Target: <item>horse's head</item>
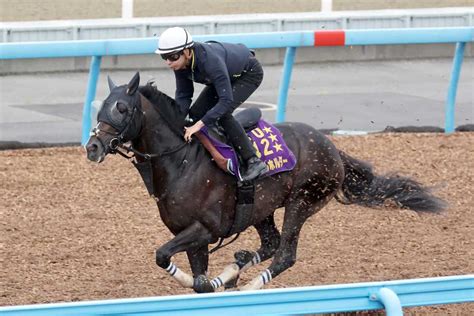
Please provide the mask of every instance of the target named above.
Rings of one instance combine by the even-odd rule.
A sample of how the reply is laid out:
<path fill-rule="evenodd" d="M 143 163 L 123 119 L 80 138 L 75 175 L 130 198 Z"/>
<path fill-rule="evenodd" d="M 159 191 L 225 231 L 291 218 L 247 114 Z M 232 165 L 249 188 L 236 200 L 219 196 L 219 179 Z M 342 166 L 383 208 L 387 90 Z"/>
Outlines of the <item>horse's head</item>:
<path fill-rule="evenodd" d="M 140 96 L 138 90 L 140 78 L 138 71 L 127 85 L 117 86 L 108 78 L 110 93 L 103 103 L 98 113 L 97 117 L 98 125 L 91 131 L 91 136 L 85 147 L 87 151 L 87 158 L 92 161 L 98 162 L 102 162 L 108 153 L 114 153 L 119 146 L 138 137 L 142 128 L 143 120 L 143 114 L 141 109 Z"/>

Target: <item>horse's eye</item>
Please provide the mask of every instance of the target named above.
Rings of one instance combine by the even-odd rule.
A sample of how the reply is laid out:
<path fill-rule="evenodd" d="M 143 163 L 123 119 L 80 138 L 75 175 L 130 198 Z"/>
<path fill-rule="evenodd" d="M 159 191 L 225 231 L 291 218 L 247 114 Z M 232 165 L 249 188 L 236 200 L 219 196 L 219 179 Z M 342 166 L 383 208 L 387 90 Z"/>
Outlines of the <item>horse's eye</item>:
<path fill-rule="evenodd" d="M 124 104 L 120 102 L 118 102 L 116 106 L 120 114 L 121 112 L 122 114 L 127 112 L 127 106 Z"/>

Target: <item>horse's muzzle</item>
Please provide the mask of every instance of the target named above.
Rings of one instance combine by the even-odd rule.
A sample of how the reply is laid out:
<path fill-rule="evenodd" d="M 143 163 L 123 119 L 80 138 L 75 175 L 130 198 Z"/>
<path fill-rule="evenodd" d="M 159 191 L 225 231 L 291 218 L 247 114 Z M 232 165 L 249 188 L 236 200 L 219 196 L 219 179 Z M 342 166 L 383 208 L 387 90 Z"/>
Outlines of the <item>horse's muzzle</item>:
<path fill-rule="evenodd" d="M 87 158 L 91 161 L 95 162 L 100 163 L 104 160 L 106 154 L 106 150 L 102 144 L 97 138 L 93 136 L 89 140 L 85 147 L 85 148 L 87 152 Z"/>

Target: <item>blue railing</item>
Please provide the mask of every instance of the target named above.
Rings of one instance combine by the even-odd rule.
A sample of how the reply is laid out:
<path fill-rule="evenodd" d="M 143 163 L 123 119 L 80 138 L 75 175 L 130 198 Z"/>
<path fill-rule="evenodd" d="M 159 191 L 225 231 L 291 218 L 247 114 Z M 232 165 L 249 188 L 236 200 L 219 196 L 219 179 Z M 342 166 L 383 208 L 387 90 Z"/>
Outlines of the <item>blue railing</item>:
<path fill-rule="evenodd" d="M 164 315 L 168 316 L 177 315 L 227 315 L 285 315 L 346 312 L 385 309 L 388 316 L 397 316 L 403 314 L 402 307 L 409 307 L 467 302 L 474 302 L 474 275 L 443 277 L 381 282 L 346 284 L 322 286 L 264 290 L 244 292 L 227 292 L 211 294 L 201 294 L 168 296 L 156 297 L 82 302 L 0 307 L 0 315 L 9 316 L 23 316 L 86 315 L 90 316 L 99 315 Z"/>
<path fill-rule="evenodd" d="M 280 86 L 276 121 L 280 122 L 285 120 L 286 104 L 296 48 L 307 46 L 342 46 L 365 45 L 408 44 L 441 43 L 457 43 L 454 58 L 450 83 L 448 89 L 445 111 L 445 133 L 452 133 L 454 129 L 454 120 L 456 91 L 463 59 L 465 43 L 474 41 L 474 27 L 454 27 L 452 28 L 427 28 L 360 30 L 345 30 L 286 32 L 259 33 L 249 34 L 230 34 L 195 36 L 195 40 L 199 41 L 214 40 L 246 44 L 249 48 L 287 48 L 284 64 L 283 75 Z M 92 56 L 88 85 L 83 111 L 82 136 L 83 145 L 88 139 L 91 126 L 90 116 L 91 104 L 95 96 L 97 82 L 100 71 L 101 57 L 106 56 L 142 54 L 152 54 L 157 46 L 157 38 L 142 38 L 138 39 L 127 39 L 39 42 L 15 43 L 0 43 L 0 59 L 41 58 Z"/>

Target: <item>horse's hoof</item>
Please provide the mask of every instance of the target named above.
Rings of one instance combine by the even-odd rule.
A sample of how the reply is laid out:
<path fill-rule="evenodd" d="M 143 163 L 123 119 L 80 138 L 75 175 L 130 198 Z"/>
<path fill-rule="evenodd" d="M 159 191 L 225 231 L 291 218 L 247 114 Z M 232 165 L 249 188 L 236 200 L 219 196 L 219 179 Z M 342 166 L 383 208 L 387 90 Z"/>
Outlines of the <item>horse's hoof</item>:
<path fill-rule="evenodd" d="M 211 283 L 208 278 L 204 275 L 198 275 L 194 280 L 193 286 L 193 290 L 197 293 L 207 293 L 214 292 L 214 289 Z"/>
<path fill-rule="evenodd" d="M 246 250 L 240 250 L 236 252 L 235 251 L 234 258 L 236 259 L 236 263 L 239 267 L 240 269 L 253 259 L 254 253 L 251 252 Z"/>

